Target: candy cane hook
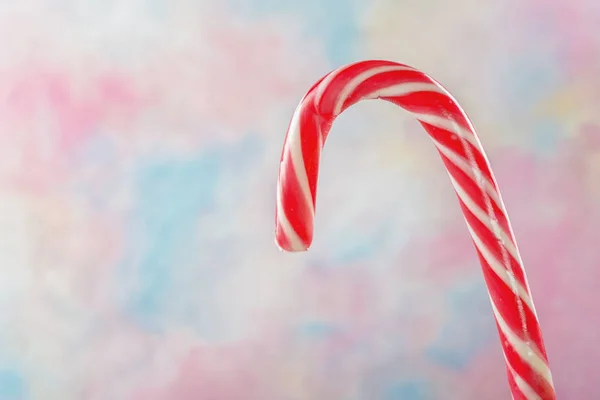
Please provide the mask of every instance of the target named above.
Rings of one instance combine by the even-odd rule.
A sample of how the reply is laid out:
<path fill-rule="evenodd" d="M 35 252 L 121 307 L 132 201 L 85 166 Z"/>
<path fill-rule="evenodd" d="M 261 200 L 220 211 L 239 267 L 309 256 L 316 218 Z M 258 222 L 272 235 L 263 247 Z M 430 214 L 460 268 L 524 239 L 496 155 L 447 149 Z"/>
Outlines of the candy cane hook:
<path fill-rule="evenodd" d="M 311 88 L 297 107 L 288 129 L 280 164 L 276 211 L 276 243 L 282 250 L 294 252 L 307 250 L 312 243 L 320 153 L 335 118 L 347 108 L 361 100 L 380 99 L 394 103 L 413 114 L 431 137 L 446 167 L 455 190 L 482 267 L 505 358 L 510 389 L 514 399 L 541 400 L 552 400 L 556 398 L 552 378 L 537 316 L 520 256 L 498 187 L 481 144 L 468 117 L 452 96 L 436 81 L 422 72 L 409 66 L 389 61 L 364 61 L 339 68 L 326 75 Z"/>

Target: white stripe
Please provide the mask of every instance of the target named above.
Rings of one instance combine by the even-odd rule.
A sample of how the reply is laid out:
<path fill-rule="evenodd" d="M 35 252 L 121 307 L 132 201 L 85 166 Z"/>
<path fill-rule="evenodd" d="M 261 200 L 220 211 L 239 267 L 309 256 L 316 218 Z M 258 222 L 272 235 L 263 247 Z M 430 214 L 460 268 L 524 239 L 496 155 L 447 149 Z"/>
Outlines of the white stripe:
<path fill-rule="evenodd" d="M 478 168 L 472 149 L 466 145 L 465 139 L 461 137 L 460 140 L 469 162 L 475 175 L 475 182 L 484 195 L 484 200 L 486 208 L 485 213 L 473 202 L 472 207 L 467 206 L 472 213 L 475 210 L 480 211 L 480 214 L 475 214 L 479 220 L 485 224 L 500 242 L 500 249 L 502 257 L 502 264 L 506 269 L 512 284 L 511 286 L 513 293 L 518 293 L 519 287 L 509 257 L 509 253 L 517 260 L 519 269 L 521 268 L 524 280 L 524 284 L 527 288 L 527 281 L 525 272 L 522 268 L 522 262 L 512 238 L 507 235 L 499 224 L 489 196 L 485 196 L 485 191 L 484 186 L 485 178 Z M 516 296 L 517 306 L 520 319 L 522 332 L 527 333 L 528 328 L 521 296 Z M 473 133 L 473 137 L 476 142 L 475 147 L 484 158 L 489 165 L 481 144 L 472 126 L 469 121 L 469 125 Z M 535 317 L 538 325 L 536 310 L 532 300 L 528 295 L 529 301 L 528 306 Z M 456 130 L 461 129 L 453 118 L 448 119 L 454 125 Z M 501 210 L 506 214 L 502 205 Z M 487 225 L 488 220 L 491 226 Z M 460 186 L 460 190 L 464 189 Z"/>
<path fill-rule="evenodd" d="M 343 106 L 346 101 L 359 85 L 368 79 L 376 75 L 387 72 L 398 71 L 409 71 L 415 69 L 407 66 L 393 65 L 388 65 L 386 66 L 381 66 L 372 68 L 359 74 L 351 79 L 343 88 L 340 92 L 337 98 L 334 109 L 333 114 L 335 116 L 339 115 L 342 111 Z"/>
<path fill-rule="evenodd" d="M 480 150 L 481 146 L 473 132 L 460 126 L 460 125 L 449 116 L 448 117 L 442 116 L 435 114 L 429 114 L 411 113 L 414 117 L 421 121 L 439 128 L 449 131 L 466 140 L 471 144 Z"/>
<path fill-rule="evenodd" d="M 451 181 L 458 195 L 469 210 L 472 213 L 476 216 L 479 221 L 493 233 L 500 242 L 508 251 L 515 260 L 519 260 L 518 252 L 512 240 L 495 219 L 476 204 L 464 189 L 457 182 L 451 174 L 450 177 Z"/>
<path fill-rule="evenodd" d="M 277 194 L 277 215 L 278 223 L 282 230 L 289 244 L 290 250 L 287 251 L 298 252 L 307 250 L 307 246 L 305 245 L 303 241 L 298 235 L 287 218 L 282 202 L 282 196 L 281 192 L 282 188 L 278 185 Z M 276 243 L 280 250 L 285 250 L 280 247 L 278 243 Z"/>
<path fill-rule="evenodd" d="M 485 196 L 484 184 L 486 179 L 478 168 L 472 149 L 465 144 L 465 137 L 459 137 L 468 160 L 472 167 L 472 170 L 475 176 L 475 182 L 480 190 L 484 193 L 484 199 L 486 207 L 485 215 L 477 215 L 476 213 L 477 218 L 487 226 L 499 241 L 501 245 L 500 250 L 502 254 L 502 263 L 505 267 L 513 284 L 512 289 L 514 293 L 519 292 L 511 263 L 508 257 L 510 252 L 522 269 L 522 262 L 516 246 L 511 237 L 509 237 L 499 224 L 489 196 Z M 474 146 L 489 165 L 487 158 L 479 140 L 471 123 L 466 116 L 466 114 L 461 110 L 466 119 L 472 134 L 471 138 L 475 141 Z M 527 332 L 528 327 L 525 319 L 523 305 L 520 297 L 517 297 L 517 304 L 521 322 L 521 328 L 523 332 Z M 462 129 L 453 117 L 449 115 L 447 120 L 453 126 L 455 131 L 461 131 Z M 528 305 L 537 321 L 537 315 L 532 299 Z M 524 284 L 528 286 L 525 272 L 522 270 L 522 274 L 524 279 Z M 483 214 L 485 213 L 473 203 L 474 208 L 470 208 L 471 212 L 475 209 L 479 210 Z M 503 203 L 500 209 L 505 215 L 506 213 Z M 509 231 L 512 235 L 512 230 L 508 222 Z M 449 94 L 447 95 L 455 102 L 452 96 Z M 499 193 L 497 198 L 501 199 Z M 491 226 L 487 225 L 488 220 Z"/>
<path fill-rule="evenodd" d="M 330 73 L 326 75 L 316 89 L 314 101 L 317 111 L 320 107 L 320 103 L 325 92 L 330 86 L 331 81 L 336 77 L 342 72 L 354 66 L 356 64 L 351 64 L 339 68 L 330 72 Z"/>
<path fill-rule="evenodd" d="M 431 137 L 439 151 L 476 182 L 481 183 L 485 191 L 503 213 L 506 214 L 504 205 L 494 185 L 484 175 L 475 162 L 471 161 L 471 163 L 440 142 L 433 137 Z M 480 155 L 487 161 L 485 154 L 479 141 L 476 141 L 476 147 L 479 151 Z M 461 130 L 461 128 L 454 120 L 451 123 L 453 127 L 452 131 Z M 418 118 L 426 122 L 423 118 L 424 114 L 419 114 Z M 477 139 L 474 128 L 473 131 L 473 137 Z M 515 250 L 516 256 L 519 257 L 519 253 Z M 520 261 L 520 257 L 516 259 Z M 492 174 L 491 169 L 489 174 Z"/>
<path fill-rule="evenodd" d="M 524 396 L 525 396 L 527 400 L 544 400 L 539 396 L 538 396 L 534 389 L 519 375 L 518 375 L 515 371 L 513 375 L 516 384 L 519 389 Z"/>
<path fill-rule="evenodd" d="M 482 176 L 483 174 L 477 166 L 469 164 L 465 159 L 443 144 L 432 137 L 434 143 L 440 152 L 462 171 L 472 179 L 476 180 L 478 176 Z M 486 192 L 500 210 L 504 211 L 502 202 L 495 188 L 487 178 L 483 176 L 483 185 Z"/>
<path fill-rule="evenodd" d="M 543 400 L 527 382 L 515 371 L 507 357 L 505 353 L 504 356 L 505 362 L 510 374 L 512 375 L 519 390 L 526 398 L 528 400 Z"/>
<path fill-rule="evenodd" d="M 466 220 L 467 227 L 471 235 L 476 246 L 492 270 L 511 290 L 518 297 L 529 307 L 535 316 L 532 299 L 525 288 L 507 271 L 485 245 Z"/>
<path fill-rule="evenodd" d="M 396 97 L 419 92 L 431 92 L 445 94 L 445 92 L 438 86 L 432 83 L 426 82 L 409 82 L 405 83 L 393 85 L 383 88 L 378 89 L 370 94 L 366 97 L 372 99 L 378 98 L 389 97 Z"/>
<path fill-rule="evenodd" d="M 496 307 L 494 301 L 490 295 L 490 299 L 493 311 L 501 331 L 510 345 L 524 362 L 525 362 L 540 376 L 553 388 L 553 383 L 550 369 L 544 360 L 534 351 L 529 344 L 514 334 L 503 318 Z"/>
<path fill-rule="evenodd" d="M 527 290 L 521 283 L 517 281 L 508 260 L 500 260 L 494 256 L 488 248 L 465 219 L 468 228 L 475 244 L 490 267 L 496 274 L 511 290 L 517 297 L 519 312 L 523 330 L 527 329 L 526 319 L 523 313 L 523 306 L 523 301 L 531 311 L 537 322 L 537 316 L 533 301 Z M 458 196 L 471 212 L 472 211 L 484 225 L 488 218 L 481 219 L 480 216 L 473 212 L 472 208 L 476 208 L 483 212 L 479 207 L 475 205 L 473 201 L 460 185 L 455 181 L 453 177 L 449 174 L 452 183 Z M 497 236 L 497 232 L 492 231 Z M 504 246 L 503 251 L 507 248 Z"/>
<path fill-rule="evenodd" d="M 490 196 L 484 196 L 486 211 L 476 208 L 486 214 L 488 218 L 477 216 L 482 221 L 489 221 L 491 226 L 486 225 L 496 236 L 504 246 L 501 248 L 504 263 L 512 274 L 506 250 L 508 250 L 512 257 L 522 266 L 522 261 L 514 240 L 514 235 L 508 219 L 505 207 L 498 191 L 491 185 L 491 191 L 496 195 Z M 474 128 L 462 108 L 461 111 L 469 126 L 470 131 L 466 131 L 466 135 L 458 135 L 466 155 L 466 160 L 470 166 L 474 181 L 484 194 L 488 193 L 487 186 L 489 182 L 478 167 L 473 150 L 466 145 L 465 140 L 471 143 L 489 167 L 489 162 Z M 493 198 L 506 219 L 510 235 L 503 230 L 495 216 L 495 212 L 489 199 Z M 464 133 L 464 130 L 450 114 L 446 120 L 453 128 L 454 132 L 460 132 Z M 448 97 L 460 108 L 452 96 L 448 93 Z M 489 170 L 493 180 L 493 174 L 490 167 Z M 525 274 L 524 275 L 525 283 L 527 280 Z M 534 306 L 533 311 L 536 314 Z"/>
<path fill-rule="evenodd" d="M 288 135 L 287 144 L 287 150 L 291 159 L 298 182 L 303 195 L 304 201 L 309 209 L 311 217 L 314 218 L 314 206 L 307 174 L 303 157 L 301 141 L 300 119 L 301 111 L 304 105 L 300 104 L 297 108 L 292 118 Z"/>

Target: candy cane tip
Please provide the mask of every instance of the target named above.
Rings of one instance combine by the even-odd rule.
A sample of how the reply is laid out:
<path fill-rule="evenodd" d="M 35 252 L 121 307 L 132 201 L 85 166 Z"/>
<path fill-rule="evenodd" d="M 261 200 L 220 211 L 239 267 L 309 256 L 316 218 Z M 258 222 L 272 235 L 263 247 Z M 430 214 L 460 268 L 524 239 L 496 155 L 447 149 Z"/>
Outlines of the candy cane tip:
<path fill-rule="evenodd" d="M 283 252 L 291 253 L 306 252 L 310 247 L 310 243 L 308 244 L 302 242 L 292 243 L 286 238 L 280 238 L 278 234 L 275 239 L 275 243 L 279 250 Z"/>
<path fill-rule="evenodd" d="M 279 244 L 276 240 L 276 244 L 278 248 L 281 252 L 290 253 L 297 253 L 306 252 L 309 248 L 308 246 L 296 247 L 298 248 L 286 246 Z"/>

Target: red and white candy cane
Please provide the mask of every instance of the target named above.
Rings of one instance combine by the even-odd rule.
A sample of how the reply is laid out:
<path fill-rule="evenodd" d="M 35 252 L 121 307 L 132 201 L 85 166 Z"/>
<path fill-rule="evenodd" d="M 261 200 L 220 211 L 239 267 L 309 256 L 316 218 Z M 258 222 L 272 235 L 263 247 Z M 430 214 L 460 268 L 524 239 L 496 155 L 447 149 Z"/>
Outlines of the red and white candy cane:
<path fill-rule="evenodd" d="M 412 113 L 430 135 L 448 171 L 481 263 L 505 357 L 509 384 L 513 399 L 550 400 L 556 397 L 539 323 L 513 233 L 496 182 L 481 144 L 468 117 L 452 96 L 436 81 L 422 72 L 409 66 L 389 61 L 364 61 L 342 67 L 327 74 L 310 89 L 298 106 L 289 125 L 281 159 L 277 192 L 276 229 L 276 243 L 284 251 L 296 252 L 307 250 L 312 243 L 320 153 L 335 118 L 346 109 L 361 100 L 382 99 L 393 103 Z"/>

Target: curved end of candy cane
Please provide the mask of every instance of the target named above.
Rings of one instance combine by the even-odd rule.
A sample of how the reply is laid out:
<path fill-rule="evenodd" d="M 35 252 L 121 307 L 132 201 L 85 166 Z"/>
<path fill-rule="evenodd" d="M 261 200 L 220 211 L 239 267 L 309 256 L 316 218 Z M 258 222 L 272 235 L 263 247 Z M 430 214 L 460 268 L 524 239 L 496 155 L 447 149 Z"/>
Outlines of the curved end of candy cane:
<path fill-rule="evenodd" d="M 301 101 L 295 111 L 289 126 L 280 163 L 277 192 L 275 242 L 280 250 L 288 252 L 300 252 L 307 251 L 312 243 L 315 209 L 313 193 L 317 177 L 321 143 L 321 137 L 318 118 L 307 107 L 313 100 L 314 86 Z M 303 152 L 303 146 L 307 146 L 311 151 Z"/>

